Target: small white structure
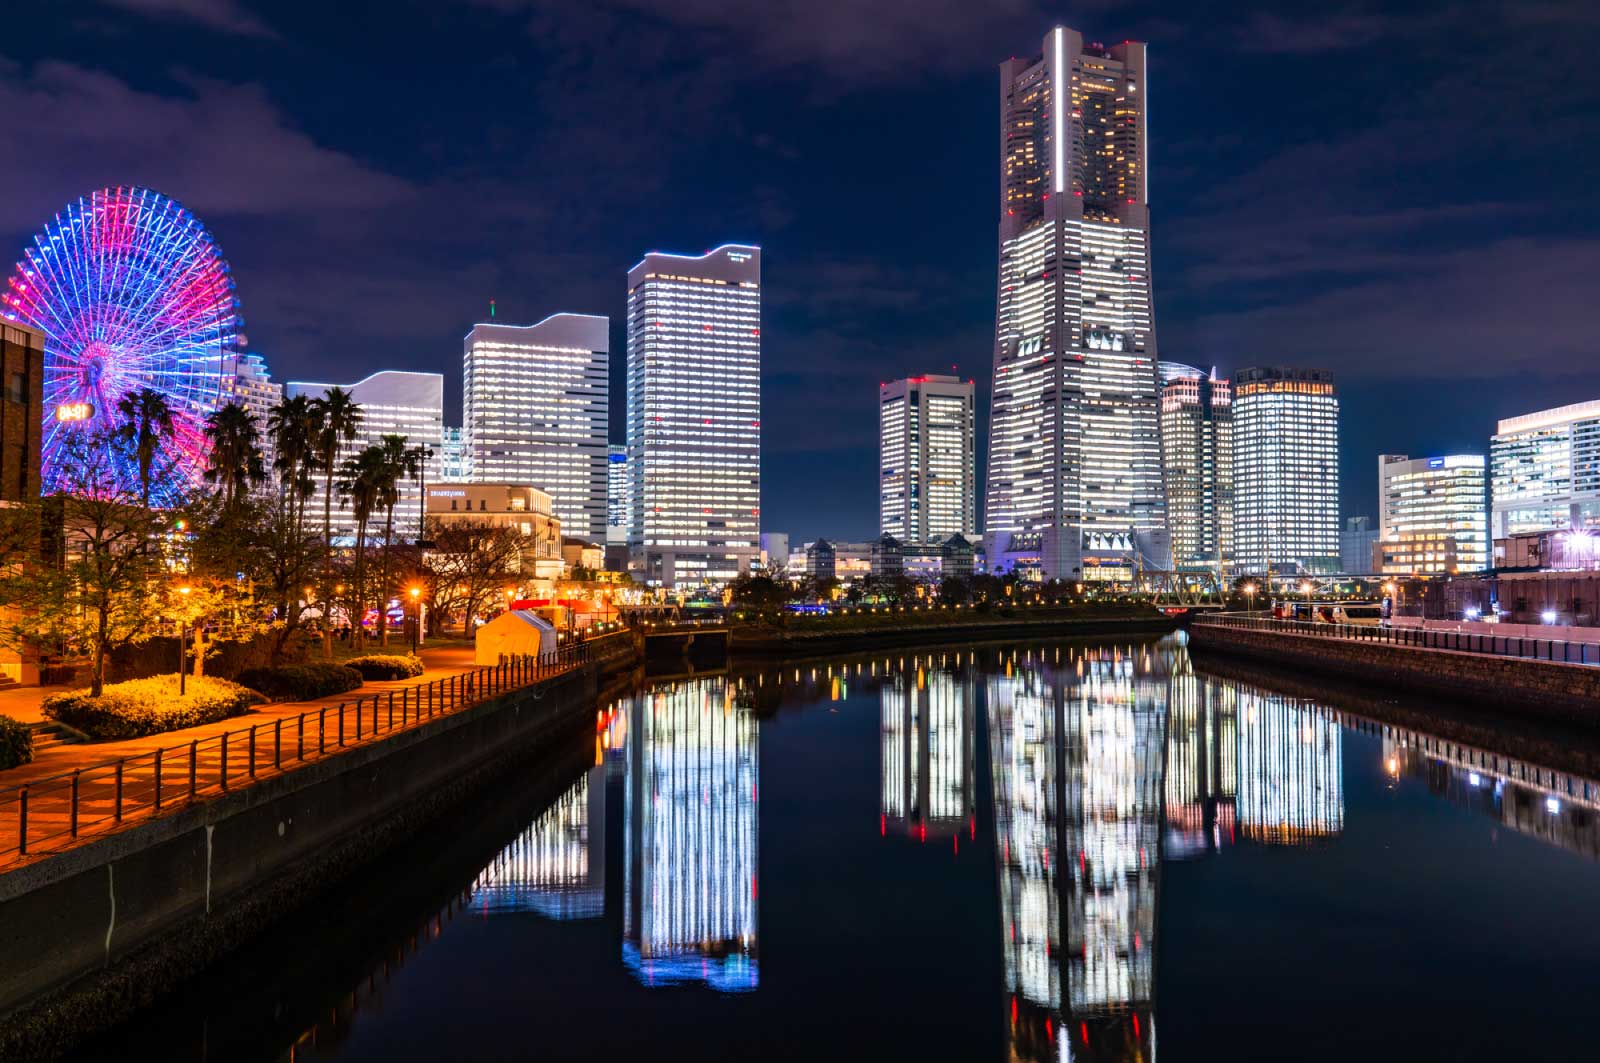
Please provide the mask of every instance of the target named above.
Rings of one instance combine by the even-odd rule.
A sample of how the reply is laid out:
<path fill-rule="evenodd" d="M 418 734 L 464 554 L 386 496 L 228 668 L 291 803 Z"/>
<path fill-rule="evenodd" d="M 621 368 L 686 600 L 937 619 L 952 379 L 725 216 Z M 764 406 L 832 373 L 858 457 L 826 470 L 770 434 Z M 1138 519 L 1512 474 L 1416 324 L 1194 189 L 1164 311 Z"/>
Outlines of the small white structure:
<path fill-rule="evenodd" d="M 558 639 L 554 625 L 534 612 L 527 610 L 510 610 L 477 628 L 475 646 L 475 663 L 480 666 L 492 666 L 500 663 L 502 657 L 535 656 L 541 659 L 553 659 L 557 653 Z"/>

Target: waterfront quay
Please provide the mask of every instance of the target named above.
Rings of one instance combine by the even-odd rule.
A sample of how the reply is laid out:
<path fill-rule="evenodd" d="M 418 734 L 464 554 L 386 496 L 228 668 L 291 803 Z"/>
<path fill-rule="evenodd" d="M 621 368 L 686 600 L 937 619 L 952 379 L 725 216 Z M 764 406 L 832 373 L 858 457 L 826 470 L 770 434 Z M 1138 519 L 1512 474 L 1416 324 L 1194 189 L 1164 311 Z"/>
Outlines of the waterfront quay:
<path fill-rule="evenodd" d="M 94 762 L 9 787 L 1 804 L 0 935 L 12 956 L 30 956 L 29 963 L 0 966 L 0 1059 L 50 1058 L 84 1035 L 119 1019 L 234 948 L 417 828 L 551 745 L 588 728 L 603 675 L 631 669 L 638 658 L 635 636 L 622 632 L 573 645 L 546 660 L 510 659 L 340 700 L 272 707 L 271 718 L 142 740 L 87 747 L 49 757 Z"/>
<path fill-rule="evenodd" d="M 1249 613 L 1224 613 L 1195 617 L 1189 633 L 1196 653 L 1212 652 L 1252 658 L 1274 666 L 1375 681 L 1384 688 L 1457 697 L 1516 716 L 1536 716 L 1594 727 L 1600 724 L 1600 643 L 1499 634 L 1453 625 L 1432 628 L 1334 624 L 1285 620 Z"/>

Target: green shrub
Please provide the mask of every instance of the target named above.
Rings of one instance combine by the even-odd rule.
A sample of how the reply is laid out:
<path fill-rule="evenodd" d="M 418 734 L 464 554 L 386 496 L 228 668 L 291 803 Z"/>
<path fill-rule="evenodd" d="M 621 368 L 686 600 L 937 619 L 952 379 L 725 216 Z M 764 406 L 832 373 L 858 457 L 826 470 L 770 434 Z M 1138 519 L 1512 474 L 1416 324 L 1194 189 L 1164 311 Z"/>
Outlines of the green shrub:
<path fill-rule="evenodd" d="M 33 732 L 27 725 L 7 716 L 0 716 L 0 769 L 6 769 L 30 763 L 33 758 Z"/>
<path fill-rule="evenodd" d="M 338 694 L 357 689 L 363 684 L 362 674 L 353 668 L 331 662 L 313 662 L 267 668 L 245 669 L 238 677 L 239 682 L 275 701 L 291 700 L 302 701 Z"/>
<path fill-rule="evenodd" d="M 355 669 L 365 680 L 396 680 L 420 676 L 424 670 L 421 660 L 414 655 L 389 655 L 373 654 L 349 659 L 343 662 L 346 666 Z"/>
<path fill-rule="evenodd" d="M 188 678 L 185 693 L 180 696 L 178 676 L 165 675 L 106 685 L 100 698 L 91 697 L 87 689 L 50 694 L 42 703 L 43 714 L 97 738 L 107 739 L 137 737 L 185 728 L 241 715 L 257 700 L 249 689 L 227 680 L 209 676 Z"/>

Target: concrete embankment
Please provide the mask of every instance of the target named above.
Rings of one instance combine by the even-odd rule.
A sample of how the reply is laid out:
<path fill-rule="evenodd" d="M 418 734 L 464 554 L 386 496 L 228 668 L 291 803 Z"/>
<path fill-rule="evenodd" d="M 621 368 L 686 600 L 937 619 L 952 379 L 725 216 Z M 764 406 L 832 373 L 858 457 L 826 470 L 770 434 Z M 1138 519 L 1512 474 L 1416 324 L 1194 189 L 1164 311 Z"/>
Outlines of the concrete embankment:
<path fill-rule="evenodd" d="M 1198 662 L 1213 653 L 1252 659 L 1272 667 L 1359 680 L 1385 691 L 1395 690 L 1467 700 L 1478 706 L 1512 716 L 1535 717 L 1591 728 L 1600 727 L 1600 667 L 1478 654 L 1371 641 L 1339 639 L 1279 630 L 1251 630 L 1201 622 L 1190 628 L 1190 644 Z"/>
<path fill-rule="evenodd" d="M 638 643 L 620 641 L 603 660 L 428 722 L 419 727 L 138 825 L 0 876 L 0 1059 L 51 1059 L 85 1036 L 114 1023 L 269 926 L 324 888 L 362 866 L 426 822 L 592 724 L 601 676 L 634 666 Z"/>
<path fill-rule="evenodd" d="M 976 622 L 925 623 L 838 631 L 786 631 L 768 628 L 735 629 L 729 645 L 732 655 L 755 657 L 806 657 L 831 653 L 933 645 L 962 646 L 1011 642 L 1023 639 L 1073 638 L 1140 636 L 1170 632 L 1178 626 L 1175 620 L 1153 614 L 1148 616 L 995 619 Z"/>

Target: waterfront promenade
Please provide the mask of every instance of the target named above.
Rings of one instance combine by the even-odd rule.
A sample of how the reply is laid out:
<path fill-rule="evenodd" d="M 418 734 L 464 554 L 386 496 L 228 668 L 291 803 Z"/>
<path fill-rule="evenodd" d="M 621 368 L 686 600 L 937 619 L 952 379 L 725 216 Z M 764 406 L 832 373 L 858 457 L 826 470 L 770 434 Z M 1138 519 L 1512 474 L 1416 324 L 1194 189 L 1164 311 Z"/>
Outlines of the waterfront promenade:
<path fill-rule="evenodd" d="M 424 675 L 396 681 L 367 681 L 358 690 L 308 701 L 262 704 L 242 716 L 177 731 L 118 741 L 54 746 L 41 751 L 32 763 L 0 772 L 0 874 L 139 822 L 298 768 L 358 745 L 367 744 L 505 690 L 569 671 L 583 658 L 580 643 L 563 652 L 558 663 L 519 662 L 504 669 L 475 667 L 469 645 L 423 649 Z M 14 701 L 31 694 L 35 707 L 45 692 L 8 691 Z"/>

